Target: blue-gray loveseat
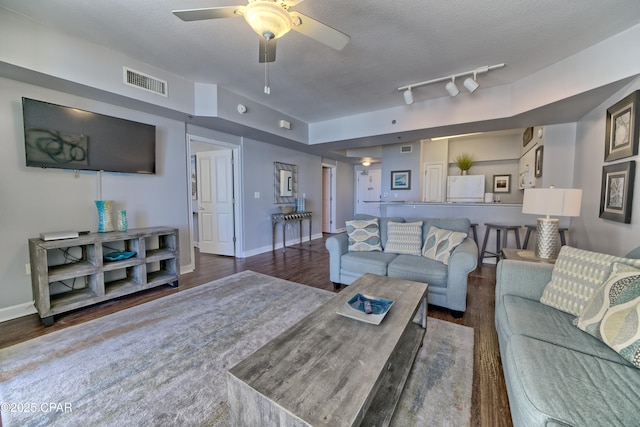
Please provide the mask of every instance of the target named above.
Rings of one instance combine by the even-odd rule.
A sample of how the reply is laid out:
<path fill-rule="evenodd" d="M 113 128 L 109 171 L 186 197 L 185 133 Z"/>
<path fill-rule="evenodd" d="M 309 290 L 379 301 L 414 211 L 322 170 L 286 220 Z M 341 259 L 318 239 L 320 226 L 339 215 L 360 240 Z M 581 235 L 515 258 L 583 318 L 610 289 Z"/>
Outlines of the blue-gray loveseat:
<path fill-rule="evenodd" d="M 595 335 L 603 333 L 610 334 L 611 330 L 594 323 L 589 332 L 578 327 L 590 311 L 606 317 L 609 310 L 622 307 L 632 301 L 640 284 L 640 271 L 629 268 L 627 264 L 638 266 L 637 258 L 640 252 L 635 250 L 622 259 L 602 254 L 584 252 L 563 245 L 557 265 L 511 260 L 503 260 L 498 263 L 496 274 L 496 300 L 495 320 L 512 418 L 515 427 L 550 426 L 620 426 L 640 425 L 640 369 L 622 356 L 626 350 L 616 351 Z M 635 319 L 635 328 L 613 325 L 628 338 L 638 337 L 637 316 L 638 307 L 636 298 L 636 308 L 630 311 L 631 320 Z M 552 280 L 564 284 L 565 288 L 553 298 L 546 289 Z M 556 307 L 566 303 L 572 307 L 578 315 Z M 616 296 L 628 293 L 622 304 L 617 305 Z M 627 275 L 622 278 L 615 278 L 616 267 Z M 583 279 L 591 284 L 584 286 L 575 283 Z M 583 304 L 568 302 L 573 298 L 581 299 Z M 602 291 L 608 286 L 616 291 L 610 293 Z M 625 286 L 633 292 L 622 291 Z M 636 362 L 639 353 L 636 346 Z"/>
<path fill-rule="evenodd" d="M 325 243 L 330 255 L 330 280 L 337 285 L 341 284 L 348 285 L 366 273 L 428 283 L 428 303 L 450 309 L 454 317 L 461 317 L 466 310 L 467 284 L 468 274 L 477 267 L 478 249 L 474 240 L 467 237 L 451 251 L 448 265 L 419 255 L 398 254 L 386 252 L 388 237 L 387 233 L 389 222 L 403 223 L 422 222 L 422 238 L 423 243 L 432 225 L 441 229 L 467 234 L 471 222 L 465 218 L 404 218 L 392 217 L 388 218 L 378 218 L 381 247 L 382 250 L 366 252 L 349 252 L 349 238 L 346 232 L 329 237 Z M 377 218 L 369 215 L 357 214 L 355 220 L 364 220 Z"/>

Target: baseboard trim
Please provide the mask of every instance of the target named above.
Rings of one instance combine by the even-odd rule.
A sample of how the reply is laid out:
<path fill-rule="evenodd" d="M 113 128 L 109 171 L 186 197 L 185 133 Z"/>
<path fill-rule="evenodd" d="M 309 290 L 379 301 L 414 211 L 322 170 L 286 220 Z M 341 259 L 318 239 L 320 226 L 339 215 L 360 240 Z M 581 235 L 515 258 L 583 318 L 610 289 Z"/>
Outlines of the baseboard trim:
<path fill-rule="evenodd" d="M 245 258 L 264 253 L 273 251 L 273 245 L 269 245 L 254 249 L 253 249 L 237 255 L 238 258 Z M 300 241 L 299 237 L 292 239 L 287 239 L 286 243 L 287 247 L 295 247 L 299 245 Z M 320 233 L 318 234 L 312 235 L 311 240 L 322 239 L 324 234 Z M 275 250 L 282 249 L 282 243 L 278 242 L 275 246 Z M 308 244 L 308 240 L 303 238 L 303 245 Z"/>
<path fill-rule="evenodd" d="M 0 322 L 3 322 L 25 316 L 38 313 L 34 305 L 34 302 L 29 302 L 13 306 L 0 309 Z"/>

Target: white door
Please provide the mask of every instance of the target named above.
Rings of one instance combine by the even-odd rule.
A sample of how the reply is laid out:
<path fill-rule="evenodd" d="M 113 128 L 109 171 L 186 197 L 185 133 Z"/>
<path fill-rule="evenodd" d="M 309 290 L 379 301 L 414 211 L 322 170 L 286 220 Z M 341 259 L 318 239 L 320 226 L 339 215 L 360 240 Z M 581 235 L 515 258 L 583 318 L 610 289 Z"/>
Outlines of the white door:
<path fill-rule="evenodd" d="M 366 171 L 361 171 L 357 172 L 357 194 L 356 213 L 369 214 L 369 215 L 380 216 L 381 184 L 381 170 L 370 170 Z"/>
<path fill-rule="evenodd" d="M 199 244 L 200 252 L 213 254 L 233 256 L 235 248 L 234 241 L 234 211 L 233 188 L 233 161 L 232 150 L 219 150 L 196 153 L 197 165 L 196 169 L 198 176 L 197 182 L 198 208 Z"/>
<path fill-rule="evenodd" d="M 333 171 L 332 168 L 327 167 L 323 167 L 322 203 L 322 233 L 332 233 L 332 218 L 331 214 L 332 206 L 332 175 Z"/>
<path fill-rule="evenodd" d="M 440 163 L 429 163 L 425 165 L 425 187 L 424 202 L 444 202 L 444 164 Z"/>

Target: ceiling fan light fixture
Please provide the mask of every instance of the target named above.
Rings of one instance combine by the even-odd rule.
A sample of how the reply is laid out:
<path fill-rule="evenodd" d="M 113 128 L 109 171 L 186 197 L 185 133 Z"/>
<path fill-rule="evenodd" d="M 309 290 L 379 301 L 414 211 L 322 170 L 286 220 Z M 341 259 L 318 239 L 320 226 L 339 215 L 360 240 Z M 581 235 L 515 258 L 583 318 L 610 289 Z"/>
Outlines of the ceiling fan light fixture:
<path fill-rule="evenodd" d="M 409 105 L 413 104 L 414 102 L 413 93 L 412 95 L 412 90 L 409 86 L 409 88 L 403 92 L 404 99 L 406 104 Z"/>
<path fill-rule="evenodd" d="M 445 85 L 445 88 L 448 93 L 451 97 L 455 97 L 459 94 L 459 90 L 455 83 L 455 76 L 452 80 Z"/>
<path fill-rule="evenodd" d="M 288 11 L 271 0 L 254 0 L 245 6 L 243 14 L 246 21 L 257 34 L 264 37 L 271 36 L 267 39 L 276 39 L 284 35 L 291 30 L 293 24 L 292 19 Z"/>

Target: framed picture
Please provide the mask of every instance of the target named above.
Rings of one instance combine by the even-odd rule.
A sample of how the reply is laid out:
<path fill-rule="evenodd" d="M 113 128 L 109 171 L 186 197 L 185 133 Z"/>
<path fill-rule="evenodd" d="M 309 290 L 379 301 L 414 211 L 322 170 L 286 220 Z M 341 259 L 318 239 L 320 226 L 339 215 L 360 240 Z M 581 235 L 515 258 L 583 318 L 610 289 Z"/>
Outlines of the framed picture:
<path fill-rule="evenodd" d="M 631 212 L 635 174 L 635 161 L 630 161 L 604 166 L 603 168 L 601 190 L 600 218 L 625 223 L 631 223 Z"/>
<path fill-rule="evenodd" d="M 275 204 L 290 204 L 295 203 L 295 199 L 297 196 L 297 165 L 288 164 L 279 162 L 274 162 L 274 170 L 275 180 L 274 185 L 275 189 L 274 194 L 274 200 Z"/>
<path fill-rule="evenodd" d="M 192 198 L 193 200 L 197 200 L 197 178 L 196 159 L 196 155 L 192 155 L 190 160 L 191 170 L 191 188 Z"/>
<path fill-rule="evenodd" d="M 502 175 L 493 175 L 493 193 L 510 193 L 511 174 L 506 174 Z"/>
<path fill-rule="evenodd" d="M 411 187 L 411 170 L 407 170 L 403 171 L 391 171 L 391 190 L 409 190 Z"/>
<path fill-rule="evenodd" d="M 640 90 L 631 94 L 607 109 L 606 118 L 605 153 L 604 160 L 610 161 L 633 156 L 638 154 L 638 146 L 640 118 L 638 114 L 638 108 L 640 101 Z"/>
<path fill-rule="evenodd" d="M 535 153 L 535 178 L 542 177 L 543 163 L 543 146 L 540 146 L 536 148 Z"/>
<path fill-rule="evenodd" d="M 533 127 L 530 127 L 526 128 L 523 134 L 523 147 L 526 147 L 529 142 L 533 139 Z"/>

